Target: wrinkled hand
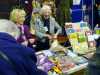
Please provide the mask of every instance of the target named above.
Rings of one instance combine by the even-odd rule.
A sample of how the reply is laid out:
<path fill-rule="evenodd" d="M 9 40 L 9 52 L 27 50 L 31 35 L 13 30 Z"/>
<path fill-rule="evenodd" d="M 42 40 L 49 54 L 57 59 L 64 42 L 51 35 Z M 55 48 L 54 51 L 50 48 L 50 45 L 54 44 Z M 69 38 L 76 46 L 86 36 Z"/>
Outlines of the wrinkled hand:
<path fill-rule="evenodd" d="M 35 43 L 36 39 L 32 38 L 33 39 L 29 39 L 29 41 L 31 44 Z"/>
<path fill-rule="evenodd" d="M 28 45 L 28 41 L 25 41 L 21 43 L 22 45 L 27 46 Z"/>
<path fill-rule="evenodd" d="M 53 39 L 57 39 L 57 35 L 53 35 Z"/>
<path fill-rule="evenodd" d="M 46 37 L 50 40 L 52 40 L 53 36 L 52 38 L 52 35 L 46 34 Z"/>

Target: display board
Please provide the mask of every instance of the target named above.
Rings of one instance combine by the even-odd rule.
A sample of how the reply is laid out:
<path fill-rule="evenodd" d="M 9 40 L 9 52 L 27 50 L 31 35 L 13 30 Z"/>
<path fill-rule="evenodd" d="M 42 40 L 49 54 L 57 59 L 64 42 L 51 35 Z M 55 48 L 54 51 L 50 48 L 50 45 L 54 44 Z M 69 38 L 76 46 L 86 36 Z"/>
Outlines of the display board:
<path fill-rule="evenodd" d="M 92 31 L 89 29 L 88 24 L 87 22 L 78 22 L 76 23 L 66 23 L 65 25 L 65 29 L 67 34 L 72 47 L 74 52 L 82 54 L 85 54 L 90 51 L 95 50 L 95 41 L 92 34 Z"/>

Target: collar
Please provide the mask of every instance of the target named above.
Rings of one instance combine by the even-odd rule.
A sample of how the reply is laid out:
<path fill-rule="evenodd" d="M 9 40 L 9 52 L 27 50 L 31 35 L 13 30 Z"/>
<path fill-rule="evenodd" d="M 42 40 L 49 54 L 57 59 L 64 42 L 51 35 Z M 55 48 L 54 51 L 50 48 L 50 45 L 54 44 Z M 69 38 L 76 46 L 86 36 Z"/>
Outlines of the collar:
<path fill-rule="evenodd" d="M 16 43 L 16 42 L 15 38 L 10 35 L 6 33 L 0 32 L 0 41 L 5 41 L 9 42 L 7 41 L 11 42 Z"/>

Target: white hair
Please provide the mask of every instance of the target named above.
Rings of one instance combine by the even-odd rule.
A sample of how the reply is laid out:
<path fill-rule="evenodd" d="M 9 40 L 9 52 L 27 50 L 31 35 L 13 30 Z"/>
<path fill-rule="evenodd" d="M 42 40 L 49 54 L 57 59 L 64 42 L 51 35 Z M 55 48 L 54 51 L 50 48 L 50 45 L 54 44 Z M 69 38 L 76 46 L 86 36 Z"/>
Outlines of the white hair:
<path fill-rule="evenodd" d="M 16 24 L 9 20 L 4 19 L 0 19 L 0 26 L 1 24 L 0 28 L 0 32 L 2 32 L 7 33 L 11 35 L 16 39 L 19 37 L 20 33 L 19 29 Z"/>
<path fill-rule="evenodd" d="M 47 5 L 43 5 L 42 9 L 41 7 L 40 14 L 42 15 L 46 13 L 44 12 L 48 12 L 50 15 L 52 13 L 51 8 L 51 7 Z"/>

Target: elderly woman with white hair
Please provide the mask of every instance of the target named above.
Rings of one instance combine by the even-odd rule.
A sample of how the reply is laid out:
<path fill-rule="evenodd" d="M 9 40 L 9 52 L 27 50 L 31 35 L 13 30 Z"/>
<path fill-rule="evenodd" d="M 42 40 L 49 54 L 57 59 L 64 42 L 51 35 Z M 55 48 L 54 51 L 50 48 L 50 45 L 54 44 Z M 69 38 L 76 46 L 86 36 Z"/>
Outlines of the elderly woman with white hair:
<path fill-rule="evenodd" d="M 15 39 L 17 39 L 19 37 L 20 33 L 19 34 L 19 29 L 16 25 L 16 24 L 8 20 L 2 19 L 0 19 L 0 26 L 1 24 L 0 29 L 0 75 L 47 75 L 46 73 L 42 71 L 37 68 L 36 63 L 37 59 L 36 58 L 34 49 L 29 48 L 18 43 L 17 42 Z"/>
<path fill-rule="evenodd" d="M 45 5 L 41 8 L 40 13 L 41 16 L 35 20 L 35 23 L 36 35 L 39 39 L 37 43 L 37 49 L 48 49 L 50 45 L 49 44 L 49 40 L 51 40 L 55 38 L 60 32 L 61 34 L 61 27 L 59 25 L 51 15 L 52 15 L 52 12 L 50 6 L 46 5 Z"/>

